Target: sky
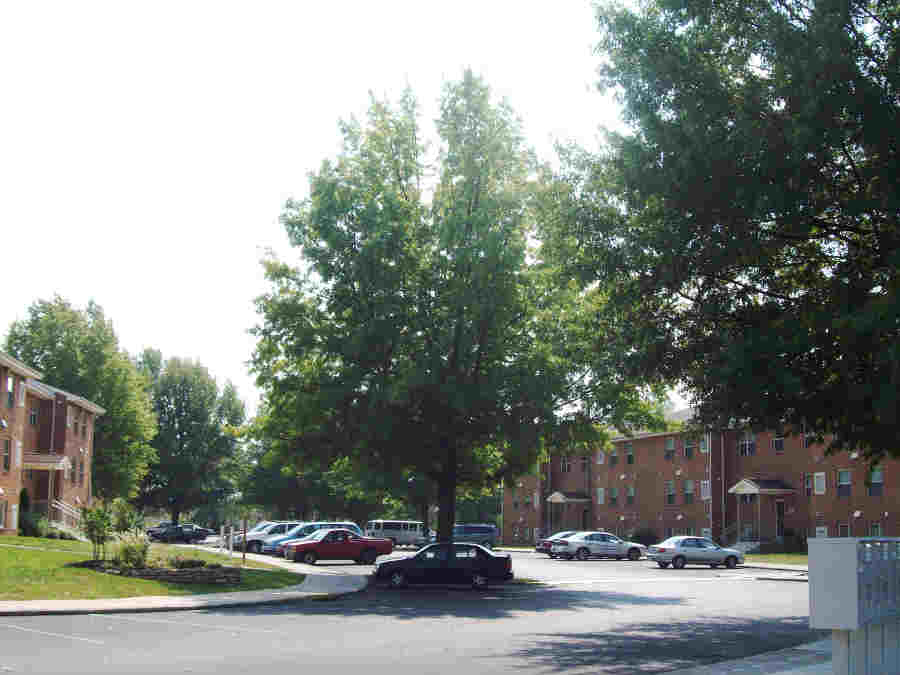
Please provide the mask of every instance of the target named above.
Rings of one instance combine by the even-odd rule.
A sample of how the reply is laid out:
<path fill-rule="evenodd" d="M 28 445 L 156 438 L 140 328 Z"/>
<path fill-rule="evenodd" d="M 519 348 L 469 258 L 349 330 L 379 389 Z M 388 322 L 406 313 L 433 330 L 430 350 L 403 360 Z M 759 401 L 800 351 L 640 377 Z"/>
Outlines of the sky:
<path fill-rule="evenodd" d="M 33 0 L 0 4 L 0 240 L 4 283 L 0 296 L 0 336 L 34 301 L 60 295 L 81 309 L 92 299 L 103 307 L 125 349 L 133 355 L 150 346 L 169 356 L 197 359 L 222 383 L 232 380 L 252 414 L 259 397 L 246 365 L 255 344 L 248 330 L 259 321 L 252 300 L 268 289 L 259 262 L 269 249 L 288 262 L 300 261 L 277 220 L 287 199 L 306 196 L 308 174 L 340 150 L 339 120 L 364 113 L 371 93 L 396 99 L 409 84 L 422 104 L 424 128 L 431 130 L 442 83 L 458 79 L 467 66 L 485 79 L 498 98 L 505 97 L 523 120 L 526 136 L 541 158 L 552 161 L 555 140 L 573 140 L 588 148 L 599 148 L 600 126 L 619 126 L 618 106 L 596 91 L 596 31 L 591 4 L 583 0 L 491 0 L 446 2 L 393 0 L 265 1 L 46 2 Z"/>

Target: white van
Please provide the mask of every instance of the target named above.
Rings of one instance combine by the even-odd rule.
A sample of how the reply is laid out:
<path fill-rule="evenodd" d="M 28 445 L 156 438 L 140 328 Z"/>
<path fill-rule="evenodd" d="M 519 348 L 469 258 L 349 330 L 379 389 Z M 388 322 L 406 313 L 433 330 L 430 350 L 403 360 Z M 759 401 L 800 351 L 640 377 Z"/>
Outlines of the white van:
<path fill-rule="evenodd" d="M 378 520 L 369 521 L 366 526 L 365 536 L 391 539 L 395 546 L 404 545 L 420 546 L 427 542 L 423 532 L 423 523 L 419 521 Z"/>

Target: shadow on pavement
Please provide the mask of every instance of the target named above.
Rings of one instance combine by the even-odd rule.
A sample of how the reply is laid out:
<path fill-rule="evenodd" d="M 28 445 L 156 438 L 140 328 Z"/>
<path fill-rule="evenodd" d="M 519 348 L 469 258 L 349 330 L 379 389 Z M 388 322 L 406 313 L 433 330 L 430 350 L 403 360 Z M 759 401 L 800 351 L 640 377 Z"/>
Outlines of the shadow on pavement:
<path fill-rule="evenodd" d="M 565 672 L 588 667 L 599 668 L 604 673 L 658 673 L 749 657 L 760 653 L 789 648 L 826 637 L 828 632 L 810 630 L 807 616 L 760 621 L 725 617 L 707 617 L 694 620 L 623 624 L 611 633 L 554 633 L 534 635 L 534 644 L 505 655 L 523 659 L 533 667 L 552 672 Z"/>

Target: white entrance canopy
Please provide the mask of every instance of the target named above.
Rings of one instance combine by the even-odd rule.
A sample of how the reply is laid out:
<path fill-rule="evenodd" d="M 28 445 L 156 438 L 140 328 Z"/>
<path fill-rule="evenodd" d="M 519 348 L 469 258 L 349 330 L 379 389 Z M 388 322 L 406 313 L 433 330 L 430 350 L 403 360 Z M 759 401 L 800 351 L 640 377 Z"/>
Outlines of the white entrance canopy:
<path fill-rule="evenodd" d="M 590 498 L 580 493 L 571 493 L 567 494 L 559 491 L 557 491 L 547 497 L 546 501 L 550 503 L 590 503 Z"/>
<path fill-rule="evenodd" d="M 727 490 L 729 494 L 742 495 L 783 495 L 794 494 L 796 490 L 782 481 L 775 479 L 766 479 L 744 478 Z"/>
<path fill-rule="evenodd" d="M 58 470 L 68 470 L 71 466 L 71 462 L 67 456 L 53 454 L 35 453 L 29 453 L 25 452 L 23 464 L 24 469 L 53 471 Z"/>

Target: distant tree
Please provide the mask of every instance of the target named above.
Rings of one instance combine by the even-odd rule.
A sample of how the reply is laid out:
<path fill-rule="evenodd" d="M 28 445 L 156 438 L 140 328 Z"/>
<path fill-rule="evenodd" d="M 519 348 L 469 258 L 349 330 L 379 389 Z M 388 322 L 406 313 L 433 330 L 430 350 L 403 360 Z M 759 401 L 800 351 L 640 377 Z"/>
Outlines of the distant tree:
<path fill-rule="evenodd" d="M 436 487 L 441 539 L 451 538 L 458 488 L 496 484 L 503 475 L 521 473 L 560 435 L 574 440 L 593 434 L 593 415 L 618 420 L 644 417 L 640 391 L 622 378 L 592 375 L 584 366 L 588 350 L 584 322 L 599 296 L 588 298 L 572 287 L 559 286 L 530 250 L 536 181 L 542 175 L 531 151 L 525 147 L 517 118 L 505 104 L 493 104 L 488 87 L 470 72 L 445 87 L 436 124 L 440 143 L 436 167 L 428 167 L 414 97 L 407 91 L 397 107 L 373 100 L 365 127 L 353 121 L 343 125 L 343 153 L 310 177 L 310 198 L 288 204 L 282 222 L 306 262 L 305 272 L 270 259 L 266 271 L 274 290 L 257 300 L 261 321 L 253 364 L 269 410 L 264 429 L 275 451 L 295 462 L 317 461 L 324 465 L 346 456 L 352 464 L 387 476 L 420 476 Z"/>
<path fill-rule="evenodd" d="M 872 459 L 900 453 L 900 194 L 900 18 L 896 2 L 856 1 L 658 1 L 639 4 L 605 4 L 599 8 L 601 87 L 619 93 L 632 134 L 611 134 L 607 150 L 597 157 L 571 149 L 558 186 L 556 212 L 549 218 L 556 255 L 583 284 L 606 289 L 610 298 L 602 319 L 611 328 L 598 339 L 618 345 L 624 375 L 684 383 L 698 408 L 698 422 L 711 426 L 738 424 L 833 436 L 832 450 L 859 449 Z"/>
<path fill-rule="evenodd" d="M 92 483 L 94 493 L 104 499 L 134 496 L 155 454 L 150 442 L 157 430 L 150 400 L 149 385 L 125 351 L 120 349 L 113 327 L 100 306 L 91 301 L 85 310 L 78 309 L 57 295 L 51 300 L 38 300 L 29 307 L 27 318 L 11 323 L 4 350 L 42 372 L 46 383 L 87 399 L 105 408 L 106 412 L 96 419 L 93 438 Z"/>
<path fill-rule="evenodd" d="M 177 523 L 181 514 L 198 506 L 223 497 L 228 485 L 224 472 L 228 460 L 237 450 L 240 428 L 245 418 L 244 406 L 230 381 L 220 392 L 215 380 L 201 364 L 187 359 L 169 358 L 164 364 L 157 350 L 145 350 L 139 361 L 145 372 L 152 377 L 153 404 L 158 420 L 158 433 L 152 442 L 159 458 L 152 464 L 143 484 L 139 498 L 142 505 L 162 508 L 170 512 L 172 521 Z"/>

